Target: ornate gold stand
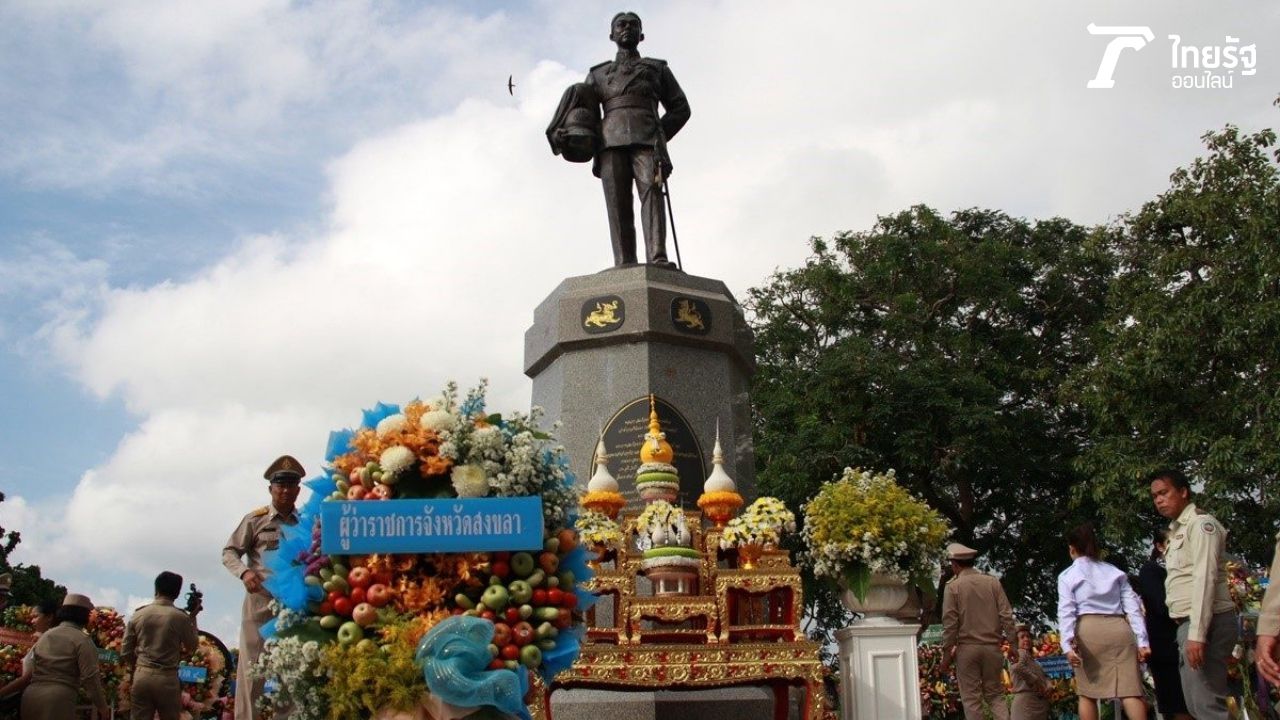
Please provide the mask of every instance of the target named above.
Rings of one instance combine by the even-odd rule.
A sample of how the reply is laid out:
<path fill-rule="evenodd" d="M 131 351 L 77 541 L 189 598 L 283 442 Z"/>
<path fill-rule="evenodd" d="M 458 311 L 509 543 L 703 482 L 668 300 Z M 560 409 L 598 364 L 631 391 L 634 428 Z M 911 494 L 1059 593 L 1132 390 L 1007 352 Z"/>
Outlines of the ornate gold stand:
<path fill-rule="evenodd" d="M 552 720 L 550 696 L 558 688 L 585 688 L 614 690 L 695 689 L 750 685 L 768 686 L 774 691 L 774 720 L 787 719 L 789 686 L 804 688 L 803 720 L 834 720 L 834 714 L 824 708 L 823 675 L 818 644 L 807 639 L 800 627 L 803 605 L 800 576 L 785 551 L 766 551 L 753 570 L 737 567 L 736 553 L 719 549 L 720 530 L 702 530 L 702 513 L 685 510 L 686 521 L 703 556 L 698 585 L 704 595 L 654 597 L 637 595 L 642 555 L 633 551 L 634 519 L 623 518 L 624 540 L 616 548 L 614 567 L 602 567 L 586 587 L 602 599 L 614 602 L 613 623 L 605 626 L 596 622 L 597 613 L 589 611 L 587 634 L 581 654 L 572 667 L 556 676 L 550 687 L 534 682 L 529 698 L 529 709 L 535 720 Z"/>

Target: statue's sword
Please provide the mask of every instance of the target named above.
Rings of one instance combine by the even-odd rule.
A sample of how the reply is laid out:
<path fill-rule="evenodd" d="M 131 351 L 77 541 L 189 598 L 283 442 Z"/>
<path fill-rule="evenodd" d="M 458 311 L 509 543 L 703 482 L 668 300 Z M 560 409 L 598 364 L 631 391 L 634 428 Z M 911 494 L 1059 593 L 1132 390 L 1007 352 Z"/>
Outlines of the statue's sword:
<path fill-rule="evenodd" d="M 665 135 L 658 112 L 657 104 L 655 101 L 653 108 L 658 140 L 656 151 L 657 156 L 655 164 L 655 182 L 661 189 L 670 222 L 672 243 L 677 259 L 677 269 L 683 270 L 669 188 L 669 182 L 663 171 L 663 160 L 669 161 Z"/>

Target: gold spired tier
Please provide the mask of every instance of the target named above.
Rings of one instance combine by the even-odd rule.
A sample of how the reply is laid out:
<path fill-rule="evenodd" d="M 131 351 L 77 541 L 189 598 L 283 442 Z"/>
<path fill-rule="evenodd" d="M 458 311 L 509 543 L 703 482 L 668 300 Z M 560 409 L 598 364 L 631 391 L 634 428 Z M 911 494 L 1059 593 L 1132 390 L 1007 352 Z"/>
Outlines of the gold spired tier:
<path fill-rule="evenodd" d="M 720 549 L 720 529 L 705 525 L 702 512 L 683 510 L 698 559 L 687 566 L 693 578 L 694 594 L 656 595 L 650 583 L 639 582 L 645 575 L 643 554 L 636 550 L 635 515 L 622 516 L 622 540 L 607 548 L 612 556 L 585 586 L 598 597 L 597 605 L 588 612 L 588 629 L 578 661 L 555 677 L 550 687 L 534 686 L 528 708 L 535 719 L 551 720 L 550 693 L 559 688 L 587 688 L 613 690 L 697 689 L 749 685 L 769 686 L 774 692 L 775 718 L 787 718 L 789 686 L 803 687 L 802 720 L 835 720 L 835 714 L 824 706 L 823 667 L 817 643 L 807 638 L 800 626 L 803 601 L 800 577 L 786 550 L 766 549 L 750 569 L 742 567 L 736 551 Z"/>

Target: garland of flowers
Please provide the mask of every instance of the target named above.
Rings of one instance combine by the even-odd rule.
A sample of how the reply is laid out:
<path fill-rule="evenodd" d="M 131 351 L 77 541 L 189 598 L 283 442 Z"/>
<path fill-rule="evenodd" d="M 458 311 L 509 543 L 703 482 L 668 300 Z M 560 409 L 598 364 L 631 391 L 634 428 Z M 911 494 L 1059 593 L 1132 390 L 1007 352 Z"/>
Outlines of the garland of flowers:
<path fill-rule="evenodd" d="M 428 699 L 461 710 L 487 707 L 527 718 L 522 699 L 530 670 L 548 680 L 576 659 L 584 630 L 581 613 L 595 597 L 576 586 L 590 577 L 585 552 L 573 530 L 578 498 L 564 453 L 537 425 L 542 411 L 504 416 L 484 413 L 486 383 L 482 382 L 459 403 L 456 385 L 450 383 L 440 396 L 399 406 L 379 404 L 364 414 L 360 428 L 331 433 L 324 477 L 306 482 L 313 494 L 300 510 L 298 526 L 282 528 L 280 548 L 265 559 L 271 573 L 266 585 L 278 601 L 276 618 L 262 629 L 268 640 L 254 672 L 270 680 L 276 691 L 262 701 L 267 708 L 292 706 L 291 717 L 309 720 L 367 717 L 382 709 L 410 710 Z M 540 496 L 545 543 L 539 552 L 479 552 L 348 556 L 326 555 L 321 551 L 320 507 L 323 502 L 358 502 L 400 498 L 463 498 Z M 464 656 L 483 661 L 460 668 L 449 664 Z"/>
<path fill-rule="evenodd" d="M 893 469 L 883 473 L 847 468 L 841 477 L 823 485 L 818 494 L 804 505 L 805 526 L 802 535 L 808 548 L 807 559 L 812 565 L 815 576 L 829 578 L 845 584 L 863 601 L 873 573 L 888 575 L 933 592 L 932 575 L 943 554 L 943 544 L 951 530 L 941 515 L 897 484 Z"/>
<path fill-rule="evenodd" d="M 611 547 L 616 545 L 622 541 L 621 529 L 618 523 L 605 514 L 594 510 L 586 510 L 581 513 L 576 522 L 576 528 L 583 543 L 595 546 Z"/>
<path fill-rule="evenodd" d="M 678 545 L 687 546 L 691 540 L 684 512 L 667 501 L 659 499 L 649 502 L 635 521 L 638 548 L 643 551 L 663 546 Z"/>
<path fill-rule="evenodd" d="M 721 537 L 720 544 L 722 549 L 730 549 L 745 545 L 778 545 L 783 533 L 796 531 L 796 520 L 794 515 L 781 500 L 766 495 L 755 500 L 743 513 L 728 522 Z"/>

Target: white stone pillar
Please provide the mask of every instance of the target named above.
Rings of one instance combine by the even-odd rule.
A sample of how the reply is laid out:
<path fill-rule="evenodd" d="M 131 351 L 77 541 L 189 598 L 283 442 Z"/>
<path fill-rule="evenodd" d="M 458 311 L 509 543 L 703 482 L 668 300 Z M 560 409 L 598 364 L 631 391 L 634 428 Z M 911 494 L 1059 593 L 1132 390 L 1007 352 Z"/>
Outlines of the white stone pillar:
<path fill-rule="evenodd" d="M 887 618 L 868 618 L 836 632 L 839 648 L 841 687 L 841 720 L 921 720 L 921 705 L 916 648 L 917 624 L 906 624 Z"/>

